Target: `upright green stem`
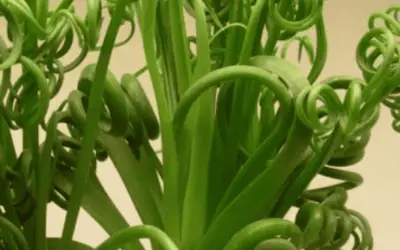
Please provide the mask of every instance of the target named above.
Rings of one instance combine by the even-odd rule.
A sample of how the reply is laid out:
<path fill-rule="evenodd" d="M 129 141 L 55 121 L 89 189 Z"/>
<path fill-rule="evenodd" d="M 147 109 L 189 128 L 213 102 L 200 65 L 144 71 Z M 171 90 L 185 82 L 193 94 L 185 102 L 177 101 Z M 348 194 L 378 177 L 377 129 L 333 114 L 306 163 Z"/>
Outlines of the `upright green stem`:
<path fill-rule="evenodd" d="M 109 64 L 113 48 L 120 25 L 123 19 L 123 15 L 126 6 L 129 2 L 129 0 L 120 0 L 117 3 L 105 36 L 104 42 L 101 48 L 98 62 L 94 78 L 94 83 L 91 88 L 88 108 L 87 119 L 84 134 L 83 142 L 74 178 L 74 184 L 68 206 L 66 218 L 63 229 L 62 238 L 66 240 L 72 240 L 73 235 L 76 225 L 79 212 L 80 206 L 84 192 L 85 186 L 89 176 L 90 166 L 93 155 L 92 153 L 99 128 L 98 125 L 102 108 L 102 101 L 105 79 Z"/>
<path fill-rule="evenodd" d="M 321 15 L 317 22 L 315 26 L 317 37 L 316 56 L 311 69 L 308 76 L 310 83 L 314 83 L 318 78 L 322 71 L 325 65 L 327 58 L 327 54 L 328 46 L 326 36 L 326 31 L 322 12 Z"/>
<path fill-rule="evenodd" d="M 229 182 L 230 176 L 227 172 L 231 172 L 233 169 L 232 165 L 228 167 L 221 162 L 225 162 L 226 158 L 221 156 L 223 155 L 225 149 L 230 150 L 226 147 L 221 150 L 222 151 L 218 158 L 219 162 L 210 166 L 209 183 L 209 187 L 211 194 L 209 194 L 208 202 L 209 212 L 208 210 L 209 216 L 213 216 L 220 200 L 224 193 Z M 223 59 L 223 66 L 225 67 L 237 64 L 239 55 L 244 37 L 244 31 L 235 28 L 233 29 L 229 29 L 226 33 L 226 50 Z M 221 85 L 219 91 L 218 106 L 223 107 L 221 111 L 221 115 L 218 116 L 223 118 L 218 120 L 217 122 L 220 129 L 219 133 L 225 134 L 227 133 L 226 129 L 230 115 L 230 111 L 226 112 L 226 108 L 231 106 L 233 90 L 231 89 L 236 86 L 232 86 L 233 82 L 231 83 Z M 243 16 L 244 5 L 243 1 L 235 0 L 232 3 L 232 7 L 230 11 L 230 16 L 229 23 L 244 23 Z"/>
<path fill-rule="evenodd" d="M 57 118 L 58 114 L 54 113 L 50 119 L 47 129 L 47 135 L 42 152 L 40 159 L 40 171 L 38 171 L 37 195 L 36 220 L 36 230 L 35 245 L 35 249 L 47 249 L 46 242 L 46 225 L 47 207 L 47 203 L 49 198 L 50 190 L 52 183 L 52 161 L 51 152 L 54 145 L 56 139 L 57 127 Z"/>
<path fill-rule="evenodd" d="M 156 26 L 157 34 L 156 40 L 157 42 L 157 48 L 160 54 L 160 59 L 162 62 L 162 72 L 164 72 L 164 82 L 166 98 L 169 106 L 170 110 L 175 110 L 178 100 L 178 91 L 176 79 L 175 63 L 173 49 L 173 45 L 170 32 L 169 32 L 169 25 L 165 23 L 168 17 L 168 11 L 166 2 L 161 1 L 158 5 L 157 10 L 157 28 Z"/>
<path fill-rule="evenodd" d="M 190 167 L 183 208 L 182 231 L 182 244 L 184 249 L 193 249 L 198 243 L 204 233 L 207 219 L 208 169 L 213 139 L 214 111 L 214 99 L 215 91 L 212 89 L 206 92 L 199 99 L 194 122 L 192 145 L 190 159 Z M 197 44 L 197 59 L 194 74 L 194 79 L 197 79 L 210 72 L 211 68 L 209 41 L 209 36 L 206 17 L 200 0 L 196 0 L 193 2 L 196 14 Z M 181 130 L 178 127 L 177 132 Z"/>
<path fill-rule="evenodd" d="M 39 131 L 38 124 L 33 124 L 23 129 L 23 145 L 24 149 L 30 150 L 32 154 L 31 168 L 34 172 L 34 177 L 35 181 L 33 183 L 33 194 L 36 195 L 36 185 L 39 180 L 38 176 L 39 174 Z M 33 59 L 36 55 L 37 43 L 37 39 L 36 34 L 32 32 L 31 25 L 28 21 L 25 27 L 26 37 L 24 41 L 23 54 L 27 57 Z M 24 228 L 24 233 L 29 245 L 35 245 L 36 238 L 35 234 L 36 230 L 41 225 L 37 225 L 36 219 L 36 215 L 32 215 L 34 216 L 27 220 L 23 226 Z M 36 0 L 26 0 L 28 3 L 33 13 L 35 13 L 36 9 Z"/>
<path fill-rule="evenodd" d="M 172 112 L 168 107 L 162 79 L 158 68 L 156 52 L 154 44 L 155 34 L 156 9 L 158 0 L 150 0 L 145 4 L 146 8 L 142 20 L 143 24 L 141 28 L 145 55 L 156 98 L 160 118 L 161 140 L 163 147 L 164 179 L 164 213 L 163 217 L 165 230 L 170 237 L 176 242 L 178 242 L 180 237 L 180 231 L 181 217 L 180 213 L 181 209 L 179 205 L 179 163 L 176 148 L 176 143 L 172 123 Z"/>
<path fill-rule="evenodd" d="M 49 1 L 47 0 L 36 0 L 36 18 L 41 26 L 44 28 L 46 28 L 47 24 L 48 11 L 49 5 Z"/>
<path fill-rule="evenodd" d="M 247 80 L 240 79 L 235 82 L 233 97 L 233 101 L 230 116 L 229 125 L 227 128 L 227 138 L 223 148 L 218 163 L 219 173 L 218 177 L 222 180 L 215 180 L 219 184 L 217 190 L 216 190 L 218 197 L 214 198 L 217 200 L 221 199 L 230 183 L 239 168 L 237 164 L 237 158 L 239 150 L 239 144 L 241 137 L 237 135 L 242 134 L 242 131 L 246 131 L 248 123 L 250 122 L 243 118 L 249 110 L 245 108 L 249 108 L 249 102 L 254 102 L 254 88 L 245 84 Z M 257 36 L 258 26 L 260 17 L 263 12 L 266 0 L 258 0 L 254 6 L 248 23 L 247 29 L 238 59 L 238 64 L 246 64 L 253 53 Z"/>
<path fill-rule="evenodd" d="M 179 93 L 181 95 L 184 93 L 191 82 L 191 72 L 189 54 L 188 49 L 188 44 L 186 32 L 185 22 L 183 12 L 183 0 L 168 0 L 168 7 L 171 37 L 175 59 L 175 68 Z"/>
<path fill-rule="evenodd" d="M 31 126 L 23 129 L 23 144 L 24 150 L 29 150 L 32 154 L 32 159 L 30 163 L 30 170 L 33 171 L 35 181 L 33 182 L 33 186 L 31 190 L 33 189 L 33 194 L 36 195 L 36 190 L 35 186 L 38 181 L 38 177 L 39 173 L 38 174 L 39 160 L 39 143 L 38 136 L 39 138 L 38 128 L 36 124 Z M 23 225 L 24 229 L 24 234 L 26 239 L 30 245 L 35 245 L 35 241 L 36 235 L 35 236 L 36 228 L 41 227 L 40 225 L 36 223 L 36 216 L 34 215 L 28 219 Z"/>

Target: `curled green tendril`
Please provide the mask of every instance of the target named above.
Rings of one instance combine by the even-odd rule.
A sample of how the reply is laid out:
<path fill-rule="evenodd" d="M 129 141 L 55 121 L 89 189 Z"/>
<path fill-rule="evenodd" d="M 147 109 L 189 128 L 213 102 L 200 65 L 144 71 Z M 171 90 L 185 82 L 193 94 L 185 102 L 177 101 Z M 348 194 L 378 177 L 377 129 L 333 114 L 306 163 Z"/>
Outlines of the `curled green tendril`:
<path fill-rule="evenodd" d="M 289 47 L 293 42 L 298 41 L 299 43 L 298 54 L 297 52 L 298 56 L 297 60 L 300 62 L 302 58 L 303 51 L 303 47 L 306 52 L 309 60 L 311 63 L 314 62 L 315 58 L 313 45 L 309 37 L 310 36 L 296 36 L 292 38 L 291 38 L 284 43 L 281 50 L 281 56 L 282 58 L 286 58 Z"/>
<path fill-rule="evenodd" d="M 4 217 L 4 216 L 0 215 L 0 226 L 2 233 L 3 234 L 7 235 L 8 233 L 11 238 L 8 238 L 9 242 L 5 242 L 6 245 L 10 247 L 10 249 L 15 250 L 28 250 L 30 249 L 28 244 L 21 230 L 17 227 L 11 222 Z"/>
<path fill-rule="evenodd" d="M 268 6 L 270 15 L 274 23 L 281 29 L 286 30 L 292 32 L 296 32 L 308 29 L 315 24 L 315 22 L 320 16 L 322 10 L 323 0 L 292 1 L 284 0 L 278 1 L 272 0 L 268 0 Z M 285 14 L 283 16 L 280 12 L 280 8 L 285 10 Z M 291 17 L 295 17 L 295 19 L 287 19 L 285 15 Z"/>
<path fill-rule="evenodd" d="M 106 240 L 97 247 L 96 250 L 116 250 L 123 245 L 133 239 L 148 238 L 157 242 L 163 249 L 168 250 L 177 250 L 179 249 L 171 239 L 162 231 L 156 227 L 143 225 L 144 226 L 138 226 L 124 229 L 115 234 Z"/>
<path fill-rule="evenodd" d="M 76 14 L 70 2 L 65 2 L 63 7 L 51 12 L 45 23 L 37 21 L 29 6 L 23 1 L 0 1 L 1 13 L 6 19 L 12 46 L 7 48 L 2 38 L 0 38 L 1 58 L 0 68 L 3 72 L 3 83 L 0 97 L 3 102 L 8 95 L 4 109 L 8 123 L 15 121 L 14 128 L 26 127 L 30 124 L 42 123 L 49 104 L 49 100 L 56 95 L 61 88 L 64 78 L 64 74 L 78 67 L 83 61 L 91 50 L 95 50 L 99 39 L 100 29 L 102 23 L 101 10 L 102 6 L 99 1 L 87 1 L 87 14 L 83 20 Z M 24 33 L 20 25 L 22 20 L 32 27 L 34 32 L 42 41 L 33 60 L 23 56 Z M 60 62 L 72 47 L 74 37 L 77 37 L 81 50 L 73 60 L 65 65 Z M 22 74 L 19 81 L 12 85 L 9 79 L 12 69 L 19 64 L 28 72 Z M 26 80 L 29 75 L 35 76 L 37 87 L 29 87 L 21 82 Z M 131 23 L 132 27 L 129 37 L 120 43 L 121 46 L 134 35 L 134 20 L 131 14 L 125 18 Z M 26 92 L 34 90 L 31 88 L 39 88 L 40 94 L 35 97 L 31 96 Z M 38 98 L 39 105 L 32 105 L 33 98 Z M 37 66 L 46 68 L 45 76 Z"/>
<path fill-rule="evenodd" d="M 281 219 L 272 219 L 272 218 L 255 222 L 245 227 L 233 236 L 229 243 L 222 249 L 227 250 L 232 250 L 253 249 L 258 246 L 261 242 L 264 247 L 259 249 L 271 249 L 271 247 L 276 246 L 276 249 L 297 249 L 301 248 L 302 244 L 302 233 L 299 227 L 292 223 L 292 222 Z M 290 245 L 283 242 L 277 242 L 276 239 L 278 237 L 287 241 L 290 241 Z M 285 245 L 285 248 L 281 247 Z"/>

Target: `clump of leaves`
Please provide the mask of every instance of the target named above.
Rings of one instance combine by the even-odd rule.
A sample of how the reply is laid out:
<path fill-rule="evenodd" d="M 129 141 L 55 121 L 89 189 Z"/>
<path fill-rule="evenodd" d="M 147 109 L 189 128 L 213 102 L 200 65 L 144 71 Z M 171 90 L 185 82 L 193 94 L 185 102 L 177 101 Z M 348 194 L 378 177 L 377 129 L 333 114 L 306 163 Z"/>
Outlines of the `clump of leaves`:
<path fill-rule="evenodd" d="M 83 18 L 76 14 L 73 0 L 63 0 L 52 10 L 47 0 L 0 0 L 0 12 L 7 25 L 7 33 L 0 37 L 1 106 L 0 121 L 0 248 L 10 250 L 112 249 L 137 250 L 144 249 L 138 238 L 150 237 L 153 249 L 211 250 L 268 249 L 340 249 L 353 236 L 355 249 L 369 249 L 373 247 L 372 233 L 367 221 L 362 215 L 346 207 L 347 191 L 360 185 L 363 179 L 358 173 L 344 170 L 362 159 L 382 102 L 393 110 L 394 128 L 398 130 L 399 45 L 395 38 L 400 34 L 399 6 L 372 15 L 368 21 L 369 29 L 359 42 L 356 53 L 356 60 L 364 79 L 348 76 L 336 76 L 317 81 L 327 58 L 327 44 L 322 0 L 234 0 L 230 1 L 174 0 L 86 0 L 86 13 Z M 130 227 L 108 195 L 96 175 L 96 164 L 108 158 L 112 160 L 144 225 Z M 118 79 L 108 68 L 113 50 L 129 41 L 135 33 L 141 36 L 147 65 L 136 72 L 128 72 Z M 95 249 L 72 240 L 80 207 L 87 211 L 110 236 Z M 46 210 L 48 202 L 53 202 L 67 211 L 61 238 L 46 238 Z M 59 92 L 67 74 L 79 66 L 84 66 L 76 87 L 55 111 L 48 111 L 50 102 Z M 305 72 L 285 58 L 289 47 L 294 41 L 299 43 L 298 59 L 306 52 L 312 66 Z M 149 72 L 157 103 L 157 114 L 153 109 L 140 83 L 140 76 L 145 71 Z M 309 190 L 308 185 L 318 174 L 340 180 L 338 184 Z M 23 151 L 17 154 L 11 130 L 20 130 L 23 134 Z M 63 59 L 71 49 L 74 39 L 78 41 L 80 52 L 72 62 L 65 63 Z M 192 17 L 196 25 L 196 36 L 187 35 L 184 13 Z M 124 41 L 116 41 L 119 28 L 126 23 L 131 25 L 131 32 Z M 162 154 L 161 161 L 149 142 L 160 135 Z M 97 63 L 82 65 L 87 54 L 94 51 L 100 51 Z M 291 207 L 299 207 L 295 222 L 283 218 Z M 104 15 L 111 16 L 104 39 L 100 38 Z M 316 42 L 303 34 L 308 30 L 315 30 Z M 45 141 L 39 141 L 39 130 L 45 130 Z"/>

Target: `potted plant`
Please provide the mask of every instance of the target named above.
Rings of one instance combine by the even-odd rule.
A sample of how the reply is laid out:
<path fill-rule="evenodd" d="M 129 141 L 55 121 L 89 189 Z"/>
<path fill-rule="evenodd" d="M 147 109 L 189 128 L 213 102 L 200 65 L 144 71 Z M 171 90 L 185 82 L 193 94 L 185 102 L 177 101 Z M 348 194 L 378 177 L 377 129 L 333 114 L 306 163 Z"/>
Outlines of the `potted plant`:
<path fill-rule="evenodd" d="M 356 60 L 363 75 L 362 79 L 350 76 L 333 76 L 323 80 L 318 79 L 327 59 L 327 43 L 322 0 L 293 1 L 289 0 L 234 0 L 230 1 L 176 0 L 86 0 L 87 9 L 84 18 L 77 14 L 72 0 L 63 0 L 53 9 L 46 0 L 0 0 L 0 12 L 7 25 L 7 35 L 0 38 L 0 101 L 0 249 L 15 250 L 91 250 L 143 250 L 140 238 L 150 238 L 152 249 L 185 250 L 298 249 L 340 249 L 353 237 L 353 249 L 373 249 L 372 233 L 366 217 L 346 206 L 347 192 L 362 183 L 360 174 L 341 169 L 359 162 L 363 157 L 382 103 L 391 108 L 394 119 L 398 120 L 398 83 L 400 79 L 400 48 L 396 39 L 400 32 L 398 15 L 400 5 L 372 14 L 368 21 L 369 29 L 357 45 Z M 144 225 L 130 226 L 110 198 L 96 175 L 97 164 L 109 158 L 118 172 Z M 147 64 L 136 72 L 128 72 L 118 79 L 108 68 L 115 47 L 123 46 L 134 34 L 140 35 Z M 89 246 L 72 240 L 80 207 L 84 209 L 109 234 L 109 238 L 97 246 Z M 66 217 L 61 238 L 46 238 L 46 214 L 49 201 L 66 210 Z M 48 107 L 73 69 L 83 66 L 76 88 L 53 111 Z M 304 72 L 294 63 L 286 59 L 287 50 L 294 42 L 299 44 L 299 59 L 305 52 L 311 64 L 310 72 Z M 158 106 L 153 110 L 138 77 L 148 71 Z M 340 180 L 339 184 L 309 190 L 309 184 L 318 174 Z M 184 15 L 190 15 L 196 23 L 196 36 L 187 36 Z M 71 63 L 63 60 L 75 41 L 79 43 L 80 52 Z M 131 24 L 131 32 L 123 42 L 115 39 L 122 24 Z M 11 131 L 22 131 L 23 150 L 18 154 Z M 97 63 L 81 65 L 91 51 L 100 51 Z M 284 218 L 291 207 L 299 208 L 294 222 Z M 149 142 L 159 138 L 162 146 L 160 157 Z M 102 39 L 103 15 L 110 15 L 110 21 Z M 308 30 L 316 30 L 316 44 L 303 34 Z M 39 131 L 45 131 L 44 141 L 39 138 Z"/>

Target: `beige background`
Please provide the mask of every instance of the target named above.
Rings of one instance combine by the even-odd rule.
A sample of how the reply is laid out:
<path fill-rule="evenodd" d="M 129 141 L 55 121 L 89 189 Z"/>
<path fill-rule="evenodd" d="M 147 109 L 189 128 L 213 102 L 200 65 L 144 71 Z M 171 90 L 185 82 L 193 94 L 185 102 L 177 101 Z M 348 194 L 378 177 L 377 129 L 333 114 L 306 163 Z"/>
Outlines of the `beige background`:
<path fill-rule="evenodd" d="M 398 248 L 398 237 L 400 237 L 400 215 L 399 211 L 400 185 L 397 181 L 400 177 L 400 135 L 395 133 L 391 128 L 392 119 L 386 107 L 374 131 L 373 137 L 369 146 L 367 155 L 363 161 L 353 168 L 364 176 L 365 182 L 361 187 L 350 193 L 349 207 L 356 209 L 368 217 L 372 225 L 375 237 L 375 249 L 382 250 Z M 356 44 L 367 28 L 367 20 L 370 14 L 376 11 L 382 11 L 391 5 L 400 2 L 393 0 L 327 0 L 325 8 L 325 18 L 327 26 L 329 46 L 329 58 L 322 77 L 347 74 L 359 76 L 360 72 L 357 67 L 354 58 Z M 107 163 L 98 168 L 100 177 L 107 190 L 117 205 L 132 225 L 140 223 L 136 213 L 118 176 L 108 161 Z M 134 72 L 144 64 L 143 52 L 139 32 L 127 46 L 114 50 L 110 69 L 118 76 L 126 72 Z M 75 236 L 76 239 L 94 246 L 104 240 L 106 235 L 86 213 L 81 212 Z M 48 236 L 59 236 L 65 213 L 55 206 L 51 204 L 48 219 Z M 79 73 L 79 69 L 69 74 L 59 97 L 53 101 L 53 107 L 74 88 Z M 146 76 L 141 79 L 143 85 L 148 92 L 154 105 L 154 100 L 150 80 Z M 79 0 L 76 5 L 78 13 L 85 14 L 84 1 Z M 96 62 L 97 54 L 93 53 L 87 58 L 86 63 Z M 0 20 L 0 35 L 5 35 L 4 20 Z M 128 31 L 128 27 L 124 27 L 120 32 L 121 40 Z M 328 180 L 319 179 L 313 184 L 318 185 L 322 183 L 326 184 Z M 193 33 L 193 23 L 189 21 L 188 29 Z M 72 51 L 69 56 L 72 57 L 76 52 Z M 158 141 L 154 147 L 159 148 Z M 53 5 L 59 1 L 51 1 Z M 16 139 L 21 138 L 16 133 Z M 304 70 L 308 67 L 304 65 Z"/>

